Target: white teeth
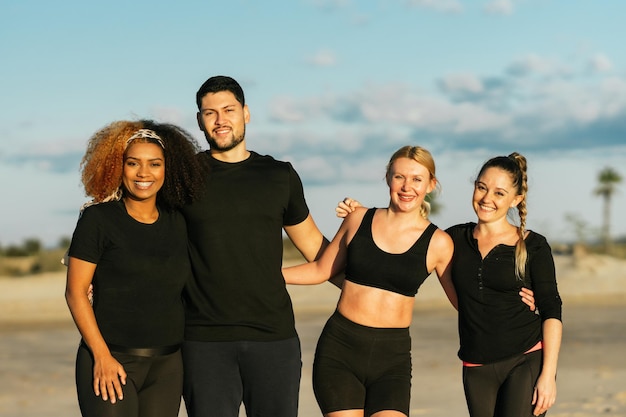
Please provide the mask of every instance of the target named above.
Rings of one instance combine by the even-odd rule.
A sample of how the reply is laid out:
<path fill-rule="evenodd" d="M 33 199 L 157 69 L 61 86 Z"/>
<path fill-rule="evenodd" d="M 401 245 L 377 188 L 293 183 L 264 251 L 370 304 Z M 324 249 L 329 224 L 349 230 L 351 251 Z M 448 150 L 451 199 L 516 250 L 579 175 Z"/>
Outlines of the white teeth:
<path fill-rule="evenodd" d="M 153 183 L 151 182 L 141 182 L 135 181 L 135 184 L 139 187 L 148 187 Z"/>

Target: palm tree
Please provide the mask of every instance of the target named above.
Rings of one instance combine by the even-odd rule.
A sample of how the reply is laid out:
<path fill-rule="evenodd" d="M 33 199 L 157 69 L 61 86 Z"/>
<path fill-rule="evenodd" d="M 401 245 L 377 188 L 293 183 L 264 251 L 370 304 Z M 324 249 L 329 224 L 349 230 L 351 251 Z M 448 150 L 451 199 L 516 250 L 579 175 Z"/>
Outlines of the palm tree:
<path fill-rule="evenodd" d="M 598 175 L 598 186 L 594 191 L 595 195 L 600 195 L 603 199 L 603 215 L 602 238 L 605 250 L 608 254 L 610 250 L 611 241 L 610 240 L 610 207 L 611 199 L 617 190 L 617 186 L 616 185 L 622 181 L 622 177 L 617 171 L 610 167 L 605 167 Z"/>

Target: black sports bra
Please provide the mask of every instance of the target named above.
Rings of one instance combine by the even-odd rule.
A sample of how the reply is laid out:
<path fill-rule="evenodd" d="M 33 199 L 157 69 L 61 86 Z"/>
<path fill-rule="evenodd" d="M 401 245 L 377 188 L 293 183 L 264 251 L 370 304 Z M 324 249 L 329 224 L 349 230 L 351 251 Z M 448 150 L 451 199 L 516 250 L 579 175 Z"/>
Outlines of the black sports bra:
<path fill-rule="evenodd" d="M 407 296 L 415 296 L 420 286 L 429 275 L 426 265 L 426 254 L 432 236 L 437 229 L 434 224 L 430 224 L 409 250 L 401 254 L 388 253 L 380 249 L 374 242 L 371 231 L 372 221 L 376 208 L 370 208 L 365 214 L 359 228 L 347 248 L 347 254 L 346 279 L 357 284 L 379 288 Z"/>

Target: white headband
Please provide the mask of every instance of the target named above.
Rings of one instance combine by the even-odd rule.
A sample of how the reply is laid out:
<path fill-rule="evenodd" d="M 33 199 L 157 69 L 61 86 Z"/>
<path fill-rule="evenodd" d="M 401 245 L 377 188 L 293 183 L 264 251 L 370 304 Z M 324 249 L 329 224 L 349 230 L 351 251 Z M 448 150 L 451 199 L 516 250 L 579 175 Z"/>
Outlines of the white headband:
<path fill-rule="evenodd" d="M 136 132 L 127 140 L 126 145 L 127 146 L 134 140 L 140 138 L 149 138 L 154 140 L 158 142 L 163 149 L 165 149 L 165 146 L 163 141 L 153 130 L 147 129 L 140 129 Z"/>

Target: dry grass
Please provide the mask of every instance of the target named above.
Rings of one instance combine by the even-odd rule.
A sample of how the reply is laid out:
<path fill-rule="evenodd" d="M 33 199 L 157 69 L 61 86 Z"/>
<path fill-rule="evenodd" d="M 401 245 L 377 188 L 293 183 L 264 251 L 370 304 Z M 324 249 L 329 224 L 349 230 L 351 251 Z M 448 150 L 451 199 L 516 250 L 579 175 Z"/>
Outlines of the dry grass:
<path fill-rule="evenodd" d="M 13 257 L 0 256 L 0 276 L 5 276 L 18 277 L 38 273 L 55 272 L 64 270 L 65 267 L 59 262 L 65 251 L 64 249 L 53 249 L 42 251 L 36 255 Z M 283 241 L 283 258 L 287 263 L 294 264 L 304 262 L 304 258 L 287 237 Z M 610 256 L 620 259 L 626 259 L 626 243 L 620 243 L 613 244 Z M 588 253 L 603 254 L 602 248 L 591 245 L 585 246 L 584 251 Z M 572 248 L 567 245 L 563 245 L 563 249 L 567 246 L 565 252 L 571 253 Z M 555 245 L 552 249 L 557 249 L 561 246 Z"/>
<path fill-rule="evenodd" d="M 9 257 L 4 256 L 0 256 L 0 276 L 6 276 L 17 277 L 29 275 L 37 273 L 54 272 L 61 271 L 65 268 L 60 261 L 64 254 L 65 250 L 61 249 L 55 249 L 51 250 L 46 250 L 34 255 Z"/>

